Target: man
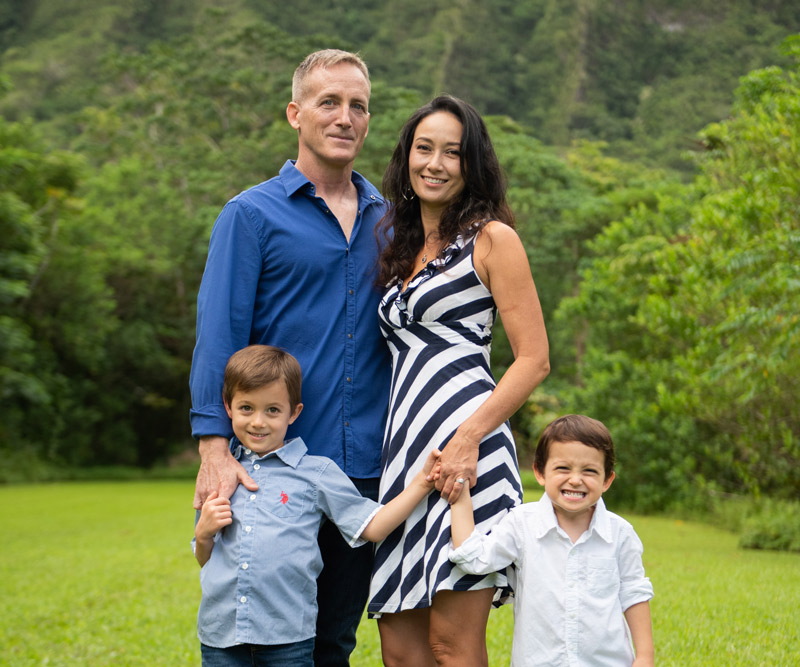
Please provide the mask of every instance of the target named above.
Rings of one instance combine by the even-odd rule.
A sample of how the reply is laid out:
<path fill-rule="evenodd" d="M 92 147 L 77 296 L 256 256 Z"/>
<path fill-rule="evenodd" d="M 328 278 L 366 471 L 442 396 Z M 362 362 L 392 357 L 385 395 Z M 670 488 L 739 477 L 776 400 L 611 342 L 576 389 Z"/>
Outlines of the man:
<path fill-rule="evenodd" d="M 373 284 L 377 253 L 374 228 L 386 208 L 378 191 L 352 168 L 368 131 L 370 86 L 367 67 L 357 55 L 334 49 L 311 53 L 296 70 L 286 119 L 298 133 L 298 160 L 286 162 L 279 175 L 236 196 L 225 206 L 212 231 L 206 267 L 198 297 L 197 338 L 191 376 L 193 436 L 200 440 L 201 461 L 195 497 L 196 509 L 213 490 L 228 498 L 240 482 L 253 491 L 257 486 L 230 454 L 227 440 L 233 435 L 221 394 L 224 367 L 231 354 L 250 344 L 268 344 L 284 348 L 300 361 L 304 378 L 303 401 L 308 406 L 290 428 L 287 437 L 302 436 L 311 454 L 329 456 L 345 471 L 364 495 L 377 499 L 383 425 L 388 398 L 390 362 L 377 322 L 378 293 Z M 319 613 L 314 665 L 346 665 L 355 644 L 355 631 L 366 601 L 372 558 L 371 546 L 350 549 L 329 522 L 319 534 L 324 567 L 318 582 Z"/>

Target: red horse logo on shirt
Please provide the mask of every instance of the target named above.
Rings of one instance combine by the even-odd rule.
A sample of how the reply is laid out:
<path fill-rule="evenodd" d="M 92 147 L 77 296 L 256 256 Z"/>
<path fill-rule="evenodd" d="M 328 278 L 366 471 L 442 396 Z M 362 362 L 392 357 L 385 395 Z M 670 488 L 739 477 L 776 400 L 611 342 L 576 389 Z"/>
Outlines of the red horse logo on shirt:
<path fill-rule="evenodd" d="M 287 493 L 283 491 L 281 491 L 280 500 L 281 503 L 285 505 L 288 502 L 289 498 Z"/>

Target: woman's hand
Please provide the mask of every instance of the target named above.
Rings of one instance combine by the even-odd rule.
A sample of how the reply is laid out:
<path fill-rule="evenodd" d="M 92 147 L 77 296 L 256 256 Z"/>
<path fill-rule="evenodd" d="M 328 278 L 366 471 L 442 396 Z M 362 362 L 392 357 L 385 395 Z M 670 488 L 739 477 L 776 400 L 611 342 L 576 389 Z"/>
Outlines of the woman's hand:
<path fill-rule="evenodd" d="M 464 485 L 468 483 L 472 489 L 477 481 L 477 465 L 480 441 L 508 419 L 524 402 L 549 372 L 548 343 L 540 306 L 525 250 L 517 234 L 512 228 L 496 221 L 487 224 L 477 238 L 474 253 L 476 270 L 479 277 L 491 292 L 501 318 L 515 359 L 486 401 L 461 425 L 442 451 L 440 479 L 435 483 L 443 498 L 452 504 L 459 496 Z M 464 484 L 457 483 L 457 479 L 464 479 Z"/>
<path fill-rule="evenodd" d="M 443 449 L 439 460 L 440 472 L 435 484 L 437 490 L 441 491 L 441 497 L 452 504 L 457 500 L 463 487 L 467 484 L 472 488 L 477 480 L 477 465 L 479 454 L 480 437 L 468 434 L 459 429 Z"/>

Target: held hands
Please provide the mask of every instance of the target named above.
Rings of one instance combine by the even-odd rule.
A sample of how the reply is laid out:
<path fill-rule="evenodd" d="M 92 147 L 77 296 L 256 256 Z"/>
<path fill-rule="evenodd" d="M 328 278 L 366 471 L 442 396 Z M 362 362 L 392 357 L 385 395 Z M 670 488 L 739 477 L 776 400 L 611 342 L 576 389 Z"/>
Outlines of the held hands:
<path fill-rule="evenodd" d="M 422 469 L 419 474 L 420 480 L 429 490 L 434 488 L 435 481 L 439 476 L 439 472 L 441 467 L 440 463 L 441 451 L 437 449 L 433 449 L 430 453 Z"/>
<path fill-rule="evenodd" d="M 453 437 L 443 449 L 439 462 L 439 474 L 435 481 L 436 489 L 441 492 L 441 497 L 451 504 L 456 501 L 465 485 L 474 486 L 477 480 L 477 468 L 480 440 L 464 434 L 457 430 Z"/>

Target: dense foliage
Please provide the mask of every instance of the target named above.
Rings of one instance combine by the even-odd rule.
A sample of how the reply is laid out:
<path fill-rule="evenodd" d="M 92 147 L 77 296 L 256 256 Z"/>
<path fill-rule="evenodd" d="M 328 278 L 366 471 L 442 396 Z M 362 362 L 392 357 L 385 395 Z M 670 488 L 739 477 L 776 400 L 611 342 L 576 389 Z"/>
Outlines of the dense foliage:
<path fill-rule="evenodd" d="M 800 493 L 800 416 L 796 404 L 800 371 L 800 316 L 800 200 L 798 194 L 800 162 L 800 39 L 787 42 L 786 51 L 795 57 L 795 66 L 785 71 L 774 67 L 754 72 L 741 81 L 731 120 L 707 127 L 702 136 L 709 149 L 701 164 L 701 174 L 677 196 L 662 197 L 656 210 L 640 208 L 609 226 L 590 244 L 597 256 L 584 267 L 578 296 L 562 301 L 556 321 L 585 320 L 588 333 L 578 384 L 565 394 L 569 403 L 608 421 L 621 442 L 620 465 L 630 482 L 620 487 L 641 506 L 662 506 L 693 497 L 705 487 L 727 492 L 779 495 L 795 499 Z"/>
<path fill-rule="evenodd" d="M 308 51 L 328 46 L 363 49 L 374 74 L 370 134 L 356 167 L 377 184 L 405 117 L 433 92 L 445 89 L 471 99 L 486 112 L 544 308 L 552 349 L 553 374 L 514 421 L 524 460 L 542 425 L 557 413 L 581 410 L 608 422 L 619 445 L 619 479 L 612 492 L 644 509 L 703 504 L 712 492 L 795 497 L 800 493 L 800 425 L 796 409 L 798 360 L 800 73 L 797 40 L 777 44 L 800 20 L 785 1 L 757 11 L 754 3 L 608 2 L 574 1 L 400 3 L 296 1 L 291 12 L 248 0 L 133 2 L 0 0 L 0 453 L 5 461 L 0 479 L 44 465 L 154 464 L 188 444 L 188 371 L 193 343 L 194 305 L 213 219 L 229 196 L 274 174 L 296 151 L 296 138 L 283 117 L 294 66 Z M 510 362 L 511 354 L 499 328 L 493 356 L 498 373 Z M 703 149 L 690 171 L 678 151 L 690 141 Z M 698 32 L 709 21 L 717 22 L 711 37 Z M 734 98 L 734 79 L 764 65 L 743 78 Z"/>

